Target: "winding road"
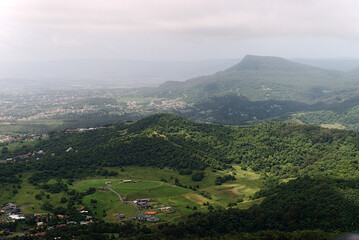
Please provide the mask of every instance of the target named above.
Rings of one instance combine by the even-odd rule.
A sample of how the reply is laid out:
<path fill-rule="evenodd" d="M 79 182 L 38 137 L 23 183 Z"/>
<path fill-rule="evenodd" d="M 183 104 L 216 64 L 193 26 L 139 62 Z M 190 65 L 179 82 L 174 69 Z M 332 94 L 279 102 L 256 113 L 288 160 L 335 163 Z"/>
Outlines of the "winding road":
<path fill-rule="evenodd" d="M 121 202 L 125 204 L 129 204 L 133 206 L 136 210 L 137 211 L 136 216 L 139 215 L 140 212 L 138 208 L 133 202 L 129 201 L 124 201 L 120 194 L 114 190 L 109 186 L 108 185 L 108 189 L 116 194 L 119 198 Z M 134 216 L 133 218 L 135 218 Z"/>

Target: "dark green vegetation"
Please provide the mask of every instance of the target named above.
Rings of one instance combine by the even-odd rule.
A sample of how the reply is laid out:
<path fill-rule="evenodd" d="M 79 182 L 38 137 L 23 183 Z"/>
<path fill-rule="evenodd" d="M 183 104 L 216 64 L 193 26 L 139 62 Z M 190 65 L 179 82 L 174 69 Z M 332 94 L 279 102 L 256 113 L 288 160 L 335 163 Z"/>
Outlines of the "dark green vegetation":
<path fill-rule="evenodd" d="M 216 197 L 215 201 L 219 202 L 218 195 L 212 194 L 207 190 L 200 193 L 205 188 L 213 190 L 217 187 L 226 186 L 227 192 L 233 191 L 231 184 L 242 179 L 235 169 L 236 165 L 241 166 L 242 170 L 251 170 L 261 175 L 265 185 L 261 191 L 251 195 L 251 200 L 261 200 L 262 204 L 246 209 L 239 209 L 245 204 L 238 194 L 230 205 L 234 208 L 224 209 L 222 205 L 206 206 L 196 211 L 191 205 L 194 214 L 173 225 L 161 225 L 157 228 L 149 229 L 140 227 L 131 234 L 119 236 L 124 237 L 141 236 L 147 239 L 170 238 L 211 237 L 231 234 L 245 238 L 245 233 L 253 234 L 251 239 L 261 239 L 258 234 L 278 236 L 301 239 L 310 236 L 314 239 L 329 239 L 335 231 L 347 232 L 359 229 L 359 182 L 358 178 L 359 168 L 359 134 L 349 131 L 325 129 L 320 127 L 288 123 L 269 123 L 245 127 L 232 127 L 195 123 L 174 115 L 166 114 L 158 114 L 143 119 L 131 124 L 122 124 L 80 134 L 53 133 L 48 140 L 42 140 L 34 148 L 41 149 L 46 153 L 43 159 L 27 163 L 9 164 L 0 169 L 1 183 L 8 187 L 31 183 L 42 189 L 45 193 L 49 191 L 59 195 L 67 191 L 61 181 L 50 180 L 56 178 L 75 180 L 82 178 L 117 177 L 126 173 L 126 169 L 135 166 L 169 168 L 178 172 L 175 179 L 169 179 L 165 176 L 156 176 L 179 186 L 193 187 L 199 184 L 199 190 L 186 192 L 196 195 L 200 194 L 211 202 L 210 197 Z M 80 189 L 73 194 L 72 200 L 76 205 L 91 200 L 96 193 L 91 196 L 90 188 Z M 119 233 L 115 230 L 106 230 L 107 233 Z M 124 193 L 133 191 L 123 189 Z M 72 151 L 65 152 L 72 146 Z M 215 172 L 222 172 L 217 177 Z M 207 171 L 213 171 L 213 176 Z M 203 185 L 204 180 L 209 185 Z M 120 170 L 124 166 L 124 173 Z"/>

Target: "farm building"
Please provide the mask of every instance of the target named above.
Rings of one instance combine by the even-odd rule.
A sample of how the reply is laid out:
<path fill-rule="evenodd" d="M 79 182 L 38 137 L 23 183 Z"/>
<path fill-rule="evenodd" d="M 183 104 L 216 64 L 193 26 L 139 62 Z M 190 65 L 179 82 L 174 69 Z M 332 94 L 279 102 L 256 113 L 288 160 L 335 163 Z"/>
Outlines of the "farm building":
<path fill-rule="evenodd" d="M 119 219 L 123 219 L 127 216 L 124 214 L 117 214 L 116 217 L 118 217 Z"/>
<path fill-rule="evenodd" d="M 13 209 L 11 210 L 11 214 L 22 214 L 22 211 L 18 208 Z"/>
<path fill-rule="evenodd" d="M 146 203 L 148 202 L 140 202 L 136 203 L 139 204 L 137 205 L 144 209 L 152 209 L 153 207 L 153 205 L 149 204 Z"/>
<path fill-rule="evenodd" d="M 133 181 L 131 180 L 124 180 L 121 182 L 126 183 L 131 183 Z"/>
<path fill-rule="evenodd" d="M 9 203 L 2 208 L 4 210 L 15 209 L 16 208 L 16 204 L 10 203 Z"/>
<path fill-rule="evenodd" d="M 145 198 L 143 199 L 136 199 L 137 202 L 148 202 L 152 200 L 149 198 Z"/>
<path fill-rule="evenodd" d="M 141 215 L 137 215 L 136 218 L 138 220 L 147 220 L 148 217 L 146 216 Z"/>
<path fill-rule="evenodd" d="M 172 210 L 172 208 L 170 207 L 160 207 L 162 208 L 157 208 L 161 211 L 167 212 Z"/>
<path fill-rule="evenodd" d="M 153 216 L 157 215 L 157 212 L 153 211 L 151 211 L 143 213 L 147 216 Z"/>
<path fill-rule="evenodd" d="M 159 221 L 160 219 L 156 217 L 148 217 L 147 220 L 148 221 L 154 222 L 155 221 Z"/>
<path fill-rule="evenodd" d="M 9 218 L 13 220 L 16 220 L 25 219 L 25 217 L 17 214 L 11 214 L 13 215 L 9 215 Z"/>

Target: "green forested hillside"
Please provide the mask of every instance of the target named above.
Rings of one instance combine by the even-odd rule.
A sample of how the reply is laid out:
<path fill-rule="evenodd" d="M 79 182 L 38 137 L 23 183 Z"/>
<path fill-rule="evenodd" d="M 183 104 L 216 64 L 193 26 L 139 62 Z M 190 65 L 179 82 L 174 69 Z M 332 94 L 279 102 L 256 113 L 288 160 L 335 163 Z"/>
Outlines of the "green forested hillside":
<path fill-rule="evenodd" d="M 11 169 L 22 172 L 25 164 L 29 168 L 44 171 L 51 171 L 53 175 L 72 177 L 93 172 L 96 167 L 107 167 L 128 165 L 170 167 L 177 169 L 202 169 L 206 167 L 221 168 L 226 168 L 235 163 L 255 171 L 264 172 L 280 178 L 295 177 L 307 174 L 312 175 L 317 174 L 336 177 L 356 175 L 358 168 L 359 137 L 356 133 L 348 131 L 326 129 L 315 126 L 286 123 L 268 123 L 245 127 L 230 127 L 192 122 L 178 116 L 169 114 L 157 114 L 138 121 L 132 124 L 122 124 L 81 134 L 53 133 L 48 140 L 42 140 L 34 148 L 38 150 L 41 149 L 46 152 L 45 156 L 37 161 L 29 163 L 7 165 L 7 170 L 2 177 L 11 174 Z M 66 151 L 69 147 L 72 151 Z"/>
<path fill-rule="evenodd" d="M 259 101 L 251 101 L 247 98 L 233 94 L 227 94 L 229 95 L 218 97 L 213 97 L 208 101 L 201 103 L 194 104 L 194 107 L 201 111 L 191 111 L 182 115 L 192 119 L 196 119 L 197 121 L 210 122 L 220 124 L 236 125 L 258 123 L 261 121 L 266 121 L 280 116 L 298 111 L 303 111 L 313 109 L 313 107 L 307 104 L 293 101 L 279 101 L 275 100 Z"/>
<path fill-rule="evenodd" d="M 150 166 L 160 168 L 169 167 L 181 174 L 190 174 L 204 170 L 216 172 L 221 169 L 230 173 L 233 165 L 239 165 L 244 170 L 251 170 L 261 175 L 264 186 L 260 191 L 252 195 L 250 199 L 261 199 L 262 203 L 246 210 L 215 208 L 208 208 L 208 213 L 202 211 L 186 218 L 178 225 L 166 225 L 146 232 L 148 239 L 169 238 L 207 237 L 231 234 L 253 233 L 270 230 L 290 232 L 298 230 L 305 231 L 313 231 L 317 229 L 328 232 L 340 231 L 345 232 L 359 229 L 359 183 L 358 179 L 359 167 L 358 157 L 359 149 L 359 135 L 350 131 L 326 129 L 316 126 L 276 122 L 244 127 L 230 127 L 192 122 L 176 115 L 166 114 L 157 114 L 130 124 L 122 124 L 83 133 L 52 133 L 49 139 L 40 141 L 33 149 L 45 151 L 45 156 L 38 160 L 7 165 L 0 169 L 1 182 L 3 186 L 9 186 L 27 181 L 41 187 L 46 191 L 52 191 L 63 184 L 47 184 L 49 180 L 54 178 L 75 180 L 83 177 L 110 176 L 117 174 L 110 169 L 126 166 Z M 225 176 L 220 179 L 213 179 L 213 184 L 223 184 Z M 229 183 L 227 191 L 232 191 Z M 236 175 L 229 175 L 230 180 Z M 321 234 L 316 231 L 310 234 Z M 177 181 L 177 186 L 183 186 Z M 285 234 L 280 232 L 273 235 Z"/>

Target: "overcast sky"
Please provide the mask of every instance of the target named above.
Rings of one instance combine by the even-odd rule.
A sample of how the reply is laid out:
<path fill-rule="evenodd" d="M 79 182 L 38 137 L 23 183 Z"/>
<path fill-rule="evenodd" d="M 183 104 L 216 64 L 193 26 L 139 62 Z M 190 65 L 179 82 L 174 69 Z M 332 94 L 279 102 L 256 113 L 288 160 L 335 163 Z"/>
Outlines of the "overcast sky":
<path fill-rule="evenodd" d="M 77 58 L 126 58 L 144 60 L 186 60 L 230 58 L 240 58 L 247 54 L 280 56 L 288 58 L 295 57 L 329 58 L 336 57 L 359 57 L 359 1 L 354 0 L 191 0 L 0 0 L 0 61 L 17 60 L 15 61 L 50 60 Z"/>

